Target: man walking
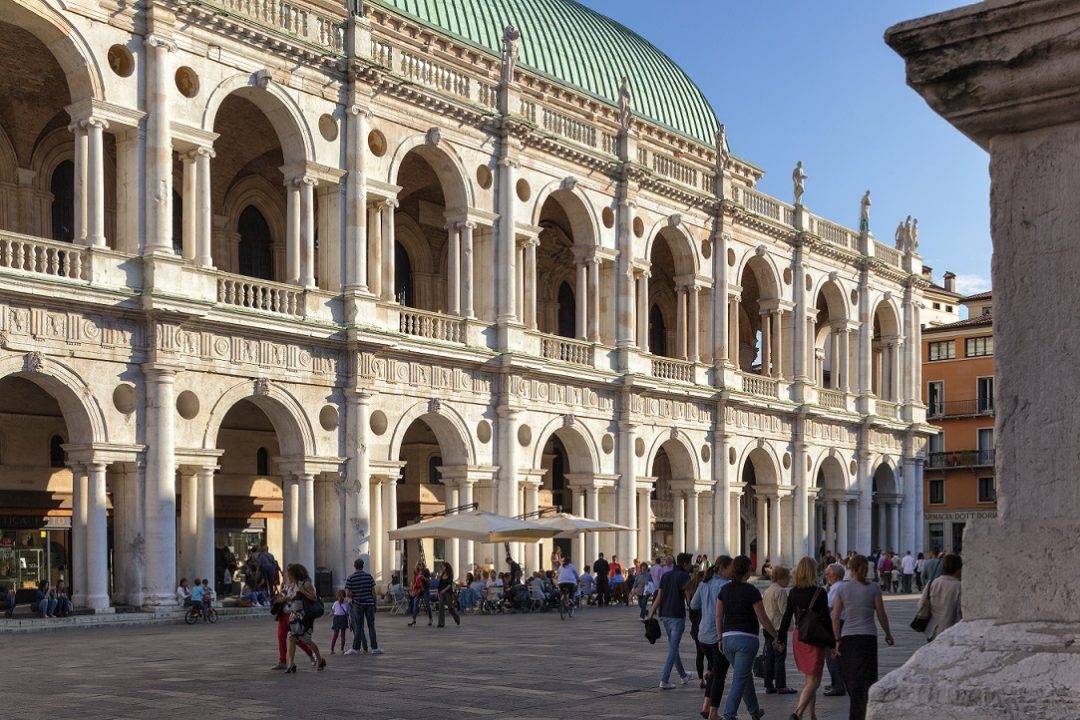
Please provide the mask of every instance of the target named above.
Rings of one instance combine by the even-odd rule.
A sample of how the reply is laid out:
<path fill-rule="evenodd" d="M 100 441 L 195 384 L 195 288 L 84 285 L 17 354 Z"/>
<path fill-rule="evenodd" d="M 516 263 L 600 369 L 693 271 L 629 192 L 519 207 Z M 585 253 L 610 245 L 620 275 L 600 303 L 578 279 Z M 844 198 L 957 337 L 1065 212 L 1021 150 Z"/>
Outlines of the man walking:
<path fill-rule="evenodd" d="M 930 557 L 923 564 L 921 571 L 921 579 L 924 587 L 941 574 L 941 561 L 938 550 L 932 549 L 930 552 Z"/>
<path fill-rule="evenodd" d="M 354 561 L 355 572 L 350 575 L 345 584 L 347 595 L 351 598 L 350 611 L 354 635 L 352 646 L 346 655 L 356 655 L 368 652 L 368 645 L 363 624 L 366 622 L 370 639 L 371 654 L 383 654 L 377 643 L 375 624 L 375 616 L 376 602 L 374 592 L 375 582 L 373 576 L 364 570 L 364 560 L 359 558 Z"/>
<path fill-rule="evenodd" d="M 901 591 L 906 594 L 912 593 L 912 582 L 915 571 L 915 560 L 910 550 L 907 550 L 900 563 L 902 576 L 902 586 Z"/>
<path fill-rule="evenodd" d="M 675 566 L 671 571 L 664 574 L 648 615 L 647 620 L 658 614 L 668 637 L 668 650 L 659 684 L 660 689 L 672 689 L 676 686 L 668 681 L 672 668 L 676 669 L 684 685 L 694 678 L 694 673 L 685 672 L 679 652 L 681 638 L 685 630 L 686 602 L 685 590 L 690 580 L 689 571 L 693 557 L 688 553 L 680 553 L 677 557 Z"/>
<path fill-rule="evenodd" d="M 603 553 L 599 553 L 598 558 L 593 565 L 593 571 L 596 584 L 596 602 L 597 606 L 606 606 L 610 598 L 610 589 L 609 576 L 610 566 Z"/>
<path fill-rule="evenodd" d="M 842 696 L 846 694 L 845 686 L 843 682 L 839 658 L 834 656 L 831 652 L 825 652 L 825 659 L 830 677 L 830 685 L 825 688 L 824 695 L 829 696 Z M 825 571 L 825 577 L 828 588 L 827 602 L 831 615 L 834 599 L 842 584 L 846 582 L 844 566 L 838 563 L 828 565 Z M 842 610 L 840 623 L 842 629 L 845 620 L 844 613 Z"/>

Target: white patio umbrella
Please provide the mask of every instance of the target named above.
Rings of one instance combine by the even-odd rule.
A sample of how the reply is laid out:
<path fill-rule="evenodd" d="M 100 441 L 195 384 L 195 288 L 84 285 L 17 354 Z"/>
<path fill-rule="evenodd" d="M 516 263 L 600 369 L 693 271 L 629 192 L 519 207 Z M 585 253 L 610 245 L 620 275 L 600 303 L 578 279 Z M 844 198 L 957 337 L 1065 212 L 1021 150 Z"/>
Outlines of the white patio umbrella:
<path fill-rule="evenodd" d="M 550 526 L 478 510 L 472 510 L 460 513 L 437 517 L 390 531 L 389 536 L 391 540 L 450 539 L 454 538 L 486 543 L 537 541 L 555 536 L 561 531 Z"/>
<path fill-rule="evenodd" d="M 631 528 L 613 523 L 585 518 L 566 513 L 560 513 L 536 519 L 535 523 L 556 529 L 560 533 L 554 536 L 558 539 L 570 539 L 587 532 L 608 532 L 629 531 Z"/>

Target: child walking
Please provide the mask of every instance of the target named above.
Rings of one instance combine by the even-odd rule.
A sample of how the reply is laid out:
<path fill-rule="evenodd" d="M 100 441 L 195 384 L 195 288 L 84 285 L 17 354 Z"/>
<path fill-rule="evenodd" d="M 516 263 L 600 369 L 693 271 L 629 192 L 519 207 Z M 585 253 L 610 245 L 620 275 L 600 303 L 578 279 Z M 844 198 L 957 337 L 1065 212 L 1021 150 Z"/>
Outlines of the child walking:
<path fill-rule="evenodd" d="M 332 619 L 332 637 L 330 649 L 330 655 L 335 654 L 335 647 L 340 633 L 341 640 L 340 645 L 342 654 L 345 654 L 345 645 L 350 613 L 349 601 L 344 590 L 337 591 L 337 598 L 332 607 L 333 618 Z"/>

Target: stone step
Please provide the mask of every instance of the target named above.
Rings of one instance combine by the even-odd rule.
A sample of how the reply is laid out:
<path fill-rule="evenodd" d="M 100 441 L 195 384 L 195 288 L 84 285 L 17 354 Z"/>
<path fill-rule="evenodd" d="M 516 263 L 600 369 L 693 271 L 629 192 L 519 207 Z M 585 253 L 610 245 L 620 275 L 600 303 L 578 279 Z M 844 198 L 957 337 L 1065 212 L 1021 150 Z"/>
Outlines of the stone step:
<path fill-rule="evenodd" d="M 0 618 L 0 634 L 62 630 L 78 628 L 109 627 L 183 623 L 184 609 L 177 607 L 152 609 L 144 610 L 110 608 L 110 612 L 77 614 L 61 618 L 43 618 L 31 616 L 15 617 L 8 619 Z M 247 608 L 223 607 L 215 608 L 220 620 L 228 620 L 269 617 L 268 608 Z"/>

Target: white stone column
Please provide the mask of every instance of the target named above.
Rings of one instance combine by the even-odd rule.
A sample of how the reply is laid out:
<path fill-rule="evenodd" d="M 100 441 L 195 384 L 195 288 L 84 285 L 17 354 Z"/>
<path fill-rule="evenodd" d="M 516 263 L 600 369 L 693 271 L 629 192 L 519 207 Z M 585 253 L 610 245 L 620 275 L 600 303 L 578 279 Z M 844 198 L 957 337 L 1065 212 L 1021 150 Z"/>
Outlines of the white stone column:
<path fill-rule="evenodd" d="M 783 310 L 776 310 L 771 315 L 771 328 L 773 333 L 772 348 L 772 377 L 782 380 L 784 378 L 783 367 Z"/>
<path fill-rule="evenodd" d="M 852 335 L 858 332 L 849 328 L 841 335 L 841 352 L 842 374 L 842 389 L 847 393 L 851 393 L 855 388 L 851 381 L 850 363 L 851 355 L 851 339 Z"/>
<path fill-rule="evenodd" d="M 196 469 L 183 465 L 179 470 L 180 498 L 180 509 L 179 526 L 177 542 L 179 551 L 178 573 L 192 581 L 202 576 L 198 574 L 197 553 L 198 523 L 198 477 Z"/>
<path fill-rule="evenodd" d="M 637 312 L 637 346 L 643 352 L 650 352 L 648 332 L 649 322 L 648 285 L 650 274 L 648 271 L 642 271 L 638 274 L 637 289 L 637 299 L 638 303 Z"/>
<path fill-rule="evenodd" d="M 531 519 L 535 519 L 535 514 L 539 509 L 539 496 L 540 482 L 531 481 L 526 483 L 524 487 L 525 495 L 525 505 L 524 510 L 526 515 Z M 530 572 L 540 569 L 540 547 L 538 543 L 526 543 L 526 569 Z"/>
<path fill-rule="evenodd" d="M 781 564 L 785 561 L 781 539 L 781 501 L 779 495 L 774 495 L 769 498 L 769 547 L 772 554 L 771 558 L 774 566 Z"/>
<path fill-rule="evenodd" d="M 474 559 L 475 549 L 474 542 L 470 540 L 461 540 L 459 549 L 461 557 L 460 575 L 470 571 L 475 561 Z M 465 478 L 460 481 L 460 496 L 459 501 L 462 506 L 470 506 L 474 501 L 474 486 L 475 482 L 469 478 Z"/>
<path fill-rule="evenodd" d="M 841 556 L 845 556 L 848 551 L 849 536 L 848 525 L 848 516 L 849 512 L 847 499 L 843 499 L 838 502 L 837 525 L 837 551 Z"/>
<path fill-rule="evenodd" d="M 593 256 L 589 262 L 589 278 L 588 282 L 590 294 L 589 303 L 589 341 L 600 342 L 600 272 L 601 258 Z"/>
<path fill-rule="evenodd" d="M 315 249 L 314 245 L 315 237 L 314 188 L 318 181 L 311 177 L 304 177 L 299 180 L 300 184 L 300 267 L 301 273 L 300 284 L 306 289 L 316 288 L 315 267 Z"/>
<path fill-rule="evenodd" d="M 875 504 L 877 509 L 878 521 L 877 545 L 881 550 L 894 549 L 889 547 L 888 523 L 887 508 L 885 501 L 878 500 Z"/>
<path fill-rule="evenodd" d="M 341 572 L 350 572 L 352 560 L 362 555 L 367 556 L 368 571 L 374 573 L 374 557 L 371 545 L 370 458 L 368 451 L 371 393 L 359 391 L 354 393 L 346 392 L 346 478 L 344 543 L 345 547 L 345 567 L 341 568 Z"/>
<path fill-rule="evenodd" d="M 71 468 L 73 479 L 72 508 L 72 558 L 70 571 L 67 579 L 72 591 L 72 604 L 78 608 L 87 605 L 88 588 L 87 567 L 87 526 L 88 504 L 88 482 L 86 465 L 73 464 Z"/>
<path fill-rule="evenodd" d="M 890 544 L 895 552 L 899 553 L 902 557 L 904 550 L 901 546 L 900 527 L 900 510 L 898 502 L 894 500 L 889 504 L 890 522 Z"/>
<path fill-rule="evenodd" d="M 98 611 L 108 609 L 110 603 L 108 591 L 109 572 L 108 563 L 106 478 L 106 464 L 102 462 L 92 462 L 87 465 L 87 482 L 86 505 L 87 509 L 86 538 L 86 606 Z"/>
<path fill-rule="evenodd" d="M 526 280 L 525 273 L 525 255 L 524 240 L 518 239 L 516 246 L 516 261 L 515 265 L 517 273 L 515 280 L 516 295 L 515 296 L 515 315 L 519 322 L 522 322 L 524 317 L 525 295 L 526 294 L 525 287 Z"/>
<path fill-rule="evenodd" d="M 300 188 L 297 180 L 289 179 L 284 183 L 287 189 L 286 232 L 286 265 L 285 282 L 292 284 L 300 284 L 301 275 L 300 258 L 301 232 Z"/>
<path fill-rule="evenodd" d="M 700 359 L 699 341 L 700 337 L 699 306 L 701 288 L 697 284 L 692 284 L 687 289 L 687 295 L 689 307 L 688 330 L 688 359 L 692 362 L 697 363 Z"/>
<path fill-rule="evenodd" d="M 88 181 L 88 138 L 85 122 L 77 121 L 68 126 L 74 137 L 74 156 L 73 160 L 74 170 L 73 190 L 74 198 L 72 240 L 75 245 L 87 245 Z"/>
<path fill-rule="evenodd" d="M 589 519 L 598 520 L 599 498 L 599 488 L 594 485 L 590 485 L 585 489 L 586 499 L 586 515 Z M 586 536 L 586 557 L 585 561 L 588 565 L 592 563 L 597 559 L 598 551 L 598 538 L 596 533 L 588 533 Z"/>
<path fill-rule="evenodd" d="M 287 474 L 282 477 L 283 495 L 283 553 L 286 563 L 292 563 L 299 562 L 299 522 L 298 518 L 299 506 L 299 489 L 296 478 L 291 474 Z"/>
<path fill-rule="evenodd" d="M 388 199 L 382 202 L 381 210 L 382 266 L 383 270 L 382 291 L 382 299 L 386 301 L 396 301 L 396 266 L 395 211 L 398 206 L 397 199 Z"/>
<path fill-rule="evenodd" d="M 825 521 L 826 549 L 835 552 L 837 548 L 836 523 L 836 507 L 834 499 L 826 495 L 824 500 L 826 520 Z"/>
<path fill-rule="evenodd" d="M 686 501 L 685 496 L 682 490 L 675 490 L 673 493 L 674 517 L 673 522 L 673 531 L 672 548 L 675 554 L 686 551 Z"/>
<path fill-rule="evenodd" d="M 892 356 L 892 393 L 891 398 L 893 402 L 900 403 L 903 401 L 903 374 L 902 351 L 902 341 L 898 339 L 891 344 Z"/>
<path fill-rule="evenodd" d="M 572 561 L 577 568 L 582 569 L 587 562 L 592 562 L 586 559 L 587 548 L 586 550 L 587 535 L 580 535 L 573 540 L 573 557 Z M 587 517 L 586 508 L 586 492 L 584 488 L 571 488 L 573 498 L 574 514 L 579 517 Z"/>
<path fill-rule="evenodd" d="M 652 562 L 651 550 L 650 489 L 637 488 L 637 515 L 636 556 L 643 561 Z"/>
<path fill-rule="evenodd" d="M 686 286 L 676 286 L 676 321 L 675 344 L 675 357 L 682 360 L 686 360 L 687 356 L 687 304 L 686 300 L 687 292 Z"/>
<path fill-rule="evenodd" d="M 525 260 L 524 264 L 525 284 L 525 297 L 524 322 L 527 328 L 533 330 L 537 329 L 537 284 L 538 280 L 536 275 L 537 269 L 536 261 L 537 249 L 539 242 L 538 238 L 532 237 L 525 242 Z"/>
<path fill-rule="evenodd" d="M 446 558 L 452 565 L 455 569 L 456 577 L 463 578 L 467 569 L 461 562 L 460 551 L 460 544 L 458 538 L 451 538 L 447 540 L 446 549 Z M 448 482 L 444 479 L 446 496 L 445 505 L 446 509 L 449 510 L 460 506 L 460 494 L 456 479 Z"/>
<path fill-rule="evenodd" d="M 461 285 L 460 271 L 461 267 L 461 250 L 460 223 L 451 223 L 448 228 L 447 274 L 448 272 L 447 289 L 448 296 L 447 303 L 447 313 L 453 315 L 460 315 Z"/>
<path fill-rule="evenodd" d="M 813 510 L 809 500 L 810 474 L 807 469 L 808 451 L 807 443 L 800 438 L 794 444 L 792 483 L 794 487 L 792 498 L 792 507 L 793 526 L 792 530 L 793 546 L 793 556 L 789 559 L 793 564 L 805 556 L 816 557 L 816 547 L 813 542 L 810 518 Z"/>
<path fill-rule="evenodd" d="M 145 527 L 145 604 L 160 606 L 175 605 L 176 567 L 176 499 L 174 422 L 175 410 L 174 387 L 176 371 L 171 368 L 146 364 L 143 368 L 146 382 L 146 454 L 144 507 Z"/>
<path fill-rule="evenodd" d="M 630 559 L 637 549 L 638 510 L 637 505 L 637 473 L 638 461 L 635 451 L 637 427 L 631 420 L 620 420 L 619 425 L 617 472 L 620 476 L 616 494 L 617 502 L 616 522 L 630 528 L 629 532 L 618 532 L 616 548 L 624 560 Z M 624 417 L 632 417 L 628 408 L 623 411 Z"/>
<path fill-rule="evenodd" d="M 388 581 L 390 576 L 384 565 L 384 548 L 387 543 L 382 524 L 384 514 L 383 495 L 382 491 L 383 485 L 381 476 L 370 476 L 370 499 L 369 504 L 370 510 L 370 555 L 373 569 L 372 574 L 382 582 Z"/>
<path fill-rule="evenodd" d="M 182 245 L 181 257 L 189 262 L 194 261 L 197 251 L 197 215 L 198 211 L 196 154 L 192 151 L 181 153 L 180 157 L 182 164 L 182 227 L 181 231 Z"/>
<path fill-rule="evenodd" d="M 197 479 L 198 486 L 197 495 L 197 537 L 195 557 L 196 561 L 196 572 L 199 577 L 210 578 L 211 587 L 215 587 L 220 578 L 216 577 L 215 534 L 216 529 L 215 516 L 215 466 L 199 468 Z"/>
<path fill-rule="evenodd" d="M 764 377 L 771 377 L 772 373 L 772 329 L 771 325 L 772 315 L 768 312 L 763 312 L 760 314 L 761 324 L 761 375 Z"/>
<path fill-rule="evenodd" d="M 196 150 L 195 161 L 196 189 L 195 236 L 196 242 L 195 261 L 198 266 L 206 268 L 213 268 L 212 249 L 212 226 L 211 163 L 211 159 L 216 156 L 211 148 L 201 147 Z"/>
<path fill-rule="evenodd" d="M 103 142 L 103 134 L 108 125 L 105 121 L 97 118 L 92 118 L 86 121 L 88 146 L 87 197 L 87 245 L 98 247 L 106 247 L 105 228 L 105 203 L 104 199 L 105 181 L 104 171 L 105 157 Z"/>
<path fill-rule="evenodd" d="M 699 493 L 696 489 L 692 489 L 687 493 L 686 500 L 687 501 L 686 510 L 687 519 L 686 526 L 686 536 L 684 544 L 684 550 L 697 556 L 701 551 L 701 540 L 699 528 L 700 513 L 699 504 Z"/>
<path fill-rule="evenodd" d="M 728 461 L 728 438 L 721 429 L 713 432 L 713 455 L 712 459 L 713 477 L 716 481 L 713 494 L 714 547 L 712 551 L 714 557 L 719 554 L 735 555 L 734 548 L 731 542 L 732 526 L 738 524 L 738 516 L 732 514 L 731 493 L 731 479 L 733 471 Z"/>
<path fill-rule="evenodd" d="M 368 126 L 371 112 L 353 104 L 347 109 L 346 178 L 346 223 L 344 240 L 346 253 L 345 283 L 362 293 L 368 291 L 368 224 L 366 170 Z"/>
<path fill-rule="evenodd" d="M 713 251 L 713 275 L 714 279 L 712 317 L 714 325 L 713 350 L 714 364 L 718 366 L 725 362 L 730 362 L 732 355 L 730 344 L 730 317 L 729 298 L 727 276 L 727 256 L 729 245 L 729 238 L 727 234 L 719 231 L 717 241 Z"/>
<path fill-rule="evenodd" d="M 173 234 L 172 221 L 173 156 L 171 132 L 171 106 L 175 99 L 176 90 L 169 54 L 177 49 L 174 41 L 152 33 L 144 39 L 148 64 L 146 96 L 147 115 L 146 122 L 146 234 L 144 248 L 146 252 L 173 254 L 172 238 Z M 175 581 L 170 591 L 175 592 Z M 159 579 L 165 579 L 163 570 Z"/>
<path fill-rule="evenodd" d="M 397 561 L 398 557 L 396 541 L 389 540 L 388 533 L 398 528 L 398 512 L 397 485 L 399 478 L 398 472 L 394 472 L 386 478 L 385 490 L 383 499 L 384 505 L 385 521 L 383 530 L 385 540 L 383 573 L 387 579 L 391 577 L 393 572 L 399 569 Z"/>
<path fill-rule="evenodd" d="M 474 301 L 474 235 L 475 223 L 466 222 L 461 225 L 462 279 L 462 298 L 461 303 L 462 315 L 467 318 L 475 318 Z"/>
<path fill-rule="evenodd" d="M 315 517 L 314 494 L 314 476 L 309 473 L 303 472 L 296 475 L 297 494 L 297 554 L 298 562 L 302 563 L 314 577 L 315 559 Z"/>
<path fill-rule="evenodd" d="M 381 215 L 381 205 L 373 205 L 367 208 L 367 241 L 369 257 L 367 279 L 369 291 L 377 297 L 383 298 L 382 228 Z"/>
<path fill-rule="evenodd" d="M 577 279 L 575 299 L 576 305 L 576 331 L 577 339 L 585 341 L 588 337 L 588 266 L 586 260 L 580 260 L 577 266 Z"/>
<path fill-rule="evenodd" d="M 770 558 L 770 551 L 768 537 L 768 527 L 767 506 L 766 497 L 762 495 L 755 495 L 756 507 L 756 522 L 757 526 L 756 531 L 757 567 L 754 572 L 759 570 L 765 559 Z"/>

